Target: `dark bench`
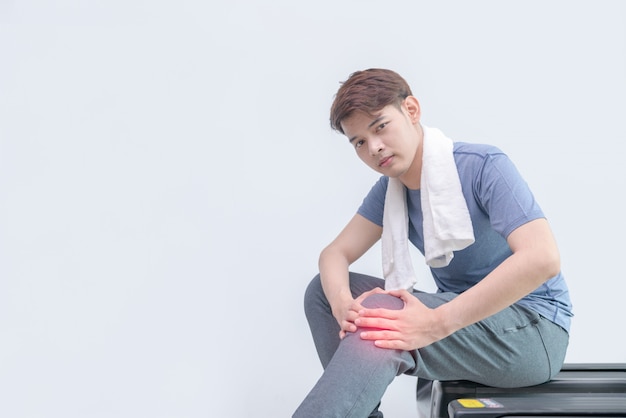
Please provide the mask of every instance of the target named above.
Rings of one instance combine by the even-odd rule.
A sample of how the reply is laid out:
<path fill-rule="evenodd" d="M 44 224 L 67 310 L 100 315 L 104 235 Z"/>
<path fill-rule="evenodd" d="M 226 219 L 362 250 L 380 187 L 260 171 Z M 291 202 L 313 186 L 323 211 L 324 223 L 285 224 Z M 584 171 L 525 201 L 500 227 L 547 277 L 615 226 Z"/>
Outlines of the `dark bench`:
<path fill-rule="evenodd" d="M 474 382 L 461 380 L 455 381 L 435 381 L 431 382 L 420 379 L 418 383 L 417 392 L 418 401 L 426 399 L 430 392 L 430 418 L 450 418 L 448 408 L 453 400 L 464 399 L 517 398 L 522 400 L 508 402 L 517 405 L 521 402 L 534 403 L 533 399 L 545 398 L 548 404 L 555 401 L 556 397 L 584 397 L 589 398 L 598 397 L 622 399 L 611 403 L 617 402 L 617 409 L 622 401 L 626 402 L 626 363 L 569 363 L 564 365 L 560 372 L 551 380 L 543 384 L 528 387 L 514 388 L 498 388 L 482 385 Z M 457 401 L 456 406 L 459 411 L 464 409 Z"/>

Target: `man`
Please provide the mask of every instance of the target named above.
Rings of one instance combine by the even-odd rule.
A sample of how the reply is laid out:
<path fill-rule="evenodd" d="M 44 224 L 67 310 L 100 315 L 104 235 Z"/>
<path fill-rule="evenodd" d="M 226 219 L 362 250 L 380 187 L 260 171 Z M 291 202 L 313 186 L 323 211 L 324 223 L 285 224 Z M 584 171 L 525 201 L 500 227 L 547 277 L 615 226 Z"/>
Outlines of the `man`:
<path fill-rule="evenodd" d="M 346 136 L 361 160 L 382 175 L 366 197 L 354 217 L 319 256 L 319 272 L 305 292 L 305 310 L 324 373 L 296 411 L 293 417 L 383 417 L 378 408 L 382 395 L 395 376 L 403 373 L 431 380 L 467 379 L 491 386 L 509 387 L 539 384 L 552 378 L 561 368 L 568 343 L 571 309 L 567 286 L 560 271 L 559 251 L 549 225 L 528 187 L 508 157 L 494 146 L 453 142 L 437 130 L 420 124 L 420 105 L 403 78 L 391 70 L 371 69 L 352 74 L 339 88 L 331 109 L 331 127 Z M 410 264 L 402 246 L 403 237 L 424 253 L 439 290 L 435 295 L 414 290 Z M 383 279 L 350 272 L 348 267 L 383 237 Z M 452 250 L 432 255 L 432 248 L 449 245 L 446 236 L 451 235 Z M 386 239 L 395 227 L 396 236 Z M 454 237 L 463 228 L 465 236 Z"/>

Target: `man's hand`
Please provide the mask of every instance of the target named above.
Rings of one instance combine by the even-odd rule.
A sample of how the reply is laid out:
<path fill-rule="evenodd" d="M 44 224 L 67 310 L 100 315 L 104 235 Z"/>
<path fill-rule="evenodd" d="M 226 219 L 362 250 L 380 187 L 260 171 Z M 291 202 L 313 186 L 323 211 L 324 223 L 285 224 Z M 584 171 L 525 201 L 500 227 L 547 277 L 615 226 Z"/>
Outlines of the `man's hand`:
<path fill-rule="evenodd" d="M 354 322 L 359 316 L 359 312 L 365 308 L 361 304 L 362 301 L 370 295 L 381 293 L 386 293 L 382 288 L 375 288 L 366 292 L 351 301 L 347 301 L 336 309 L 333 308 L 333 314 L 340 327 L 339 335 L 342 340 L 348 332 L 357 332 L 357 326 Z"/>
<path fill-rule="evenodd" d="M 440 330 L 437 314 L 434 310 L 427 307 L 409 292 L 404 290 L 385 291 L 375 293 L 385 293 L 401 298 L 404 303 L 404 308 L 400 310 L 392 310 L 380 308 L 372 309 L 361 308 L 358 312 L 358 317 L 354 319 L 354 324 L 360 327 L 373 328 L 375 330 L 367 330 L 360 333 L 361 338 L 367 340 L 373 340 L 376 346 L 388 349 L 413 350 L 429 345 L 445 337 Z"/>

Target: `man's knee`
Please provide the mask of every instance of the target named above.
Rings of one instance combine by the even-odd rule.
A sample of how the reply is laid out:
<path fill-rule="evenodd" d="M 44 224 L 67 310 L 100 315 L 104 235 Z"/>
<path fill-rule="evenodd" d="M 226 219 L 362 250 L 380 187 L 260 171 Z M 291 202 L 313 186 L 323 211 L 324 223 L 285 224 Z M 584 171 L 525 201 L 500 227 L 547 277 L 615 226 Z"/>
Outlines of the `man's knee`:
<path fill-rule="evenodd" d="M 387 294 L 373 294 L 364 299 L 361 305 L 366 308 L 372 309 L 377 308 L 381 308 L 393 310 L 401 310 L 404 306 L 404 302 L 398 297 Z"/>

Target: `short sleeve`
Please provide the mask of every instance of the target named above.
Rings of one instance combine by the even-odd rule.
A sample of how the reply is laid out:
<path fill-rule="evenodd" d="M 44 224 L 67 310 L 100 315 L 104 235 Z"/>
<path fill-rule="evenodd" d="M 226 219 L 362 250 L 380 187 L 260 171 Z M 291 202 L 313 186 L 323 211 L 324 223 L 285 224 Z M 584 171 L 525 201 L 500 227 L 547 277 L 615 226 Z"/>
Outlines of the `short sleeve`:
<path fill-rule="evenodd" d="M 382 227 L 383 223 L 384 202 L 389 178 L 383 175 L 373 186 L 365 197 L 357 212 L 359 214 L 377 225 Z"/>
<path fill-rule="evenodd" d="M 484 161 L 476 181 L 475 191 L 478 194 L 477 198 L 489 217 L 492 227 L 505 238 L 516 228 L 532 220 L 545 217 L 527 184 L 511 160 L 503 153 L 490 153 L 485 156 Z"/>

